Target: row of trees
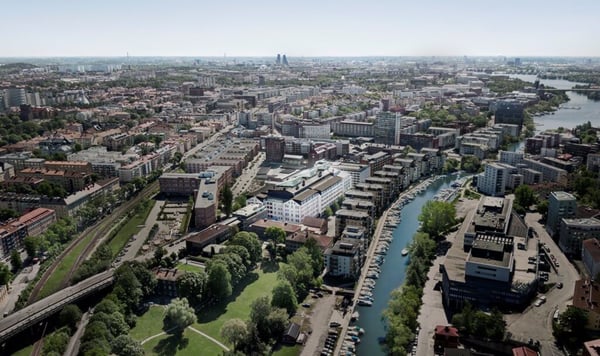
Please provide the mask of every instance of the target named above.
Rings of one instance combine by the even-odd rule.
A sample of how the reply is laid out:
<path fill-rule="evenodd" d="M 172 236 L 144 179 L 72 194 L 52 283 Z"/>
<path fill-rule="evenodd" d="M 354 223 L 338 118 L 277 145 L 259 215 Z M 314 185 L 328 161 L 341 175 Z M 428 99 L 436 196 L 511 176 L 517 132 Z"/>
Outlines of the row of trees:
<path fill-rule="evenodd" d="M 387 308 L 384 312 L 384 316 L 387 320 L 388 326 L 386 337 L 386 344 L 391 354 L 405 354 L 411 341 L 415 338 L 413 330 L 418 326 L 417 320 L 421 303 L 422 291 L 427 277 L 427 273 L 435 256 L 436 244 L 434 240 L 426 233 L 419 232 L 414 235 L 413 241 L 409 247 L 411 257 L 410 262 L 407 268 L 406 278 L 403 286 L 393 291 Z"/>
<path fill-rule="evenodd" d="M 114 272 L 114 284 L 112 292 L 101 301 L 95 308 L 94 313 L 86 329 L 81 341 L 80 354 L 85 355 L 105 355 L 114 354 L 122 356 L 129 355 L 144 355 L 143 349 L 139 343 L 127 335 L 130 329 L 135 326 L 136 318 L 134 312 L 138 310 L 143 299 L 149 297 L 153 292 L 156 285 L 156 280 L 145 264 L 133 261 L 125 263 Z"/>
<path fill-rule="evenodd" d="M 319 287 L 322 283 L 320 275 L 323 270 L 324 262 L 322 253 L 316 242 L 313 238 L 309 238 L 303 247 L 297 250 L 293 253 L 287 256 L 287 264 L 281 265 L 278 274 L 278 279 L 280 283 L 275 290 L 281 292 L 287 290 L 287 284 L 281 282 L 285 281 L 288 282 L 295 292 L 296 300 L 303 300 L 306 296 L 310 287 Z M 290 307 L 295 304 L 288 300 L 280 305 L 291 311 L 296 309 Z M 274 299 L 279 300 L 279 295 L 274 295 Z"/>
<path fill-rule="evenodd" d="M 49 120 L 40 122 L 32 121 L 22 121 L 18 114 L 11 114 L 9 115 L 0 115 L 0 146 L 4 146 L 8 144 L 13 144 L 23 140 L 27 140 L 42 135 L 47 131 L 53 131 L 57 129 L 64 128 L 65 123 L 64 120 L 56 118 Z"/>

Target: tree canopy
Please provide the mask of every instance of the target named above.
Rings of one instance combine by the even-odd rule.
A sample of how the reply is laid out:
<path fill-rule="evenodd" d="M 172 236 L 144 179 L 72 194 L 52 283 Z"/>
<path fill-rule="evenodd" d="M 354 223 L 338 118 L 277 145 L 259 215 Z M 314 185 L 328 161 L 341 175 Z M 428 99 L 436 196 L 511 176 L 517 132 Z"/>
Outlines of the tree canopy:
<path fill-rule="evenodd" d="M 173 330 L 177 333 L 182 333 L 185 328 L 190 325 L 196 322 L 196 316 L 194 312 L 194 309 L 190 307 L 186 298 L 176 298 L 168 305 L 163 322 L 164 322 L 164 330 Z"/>
<path fill-rule="evenodd" d="M 428 201 L 423 207 L 421 213 L 418 218 L 421 223 L 422 223 L 421 230 L 433 237 L 439 237 L 449 229 L 456 224 L 456 212 L 455 207 L 451 203 L 439 201 Z"/>

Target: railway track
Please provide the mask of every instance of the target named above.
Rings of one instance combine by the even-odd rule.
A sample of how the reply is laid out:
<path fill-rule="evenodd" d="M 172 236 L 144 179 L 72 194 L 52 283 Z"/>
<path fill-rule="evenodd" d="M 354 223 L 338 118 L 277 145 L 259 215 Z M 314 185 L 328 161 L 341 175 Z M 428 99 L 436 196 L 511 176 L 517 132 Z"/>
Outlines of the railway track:
<path fill-rule="evenodd" d="M 50 277 L 56 270 L 64 258 L 90 234 L 93 235 L 92 240 L 87 245 L 84 250 L 78 257 L 66 277 L 61 283 L 61 288 L 67 287 L 73 274 L 91 252 L 98 241 L 104 237 L 113 226 L 116 221 L 121 218 L 124 213 L 132 209 L 144 199 L 154 195 L 157 187 L 158 189 L 158 179 L 147 186 L 137 195 L 116 208 L 114 212 L 106 218 L 87 228 L 74 239 L 56 259 L 44 273 L 32 291 L 28 300 L 28 304 L 30 304 L 38 299 L 40 292 L 47 282 Z"/>

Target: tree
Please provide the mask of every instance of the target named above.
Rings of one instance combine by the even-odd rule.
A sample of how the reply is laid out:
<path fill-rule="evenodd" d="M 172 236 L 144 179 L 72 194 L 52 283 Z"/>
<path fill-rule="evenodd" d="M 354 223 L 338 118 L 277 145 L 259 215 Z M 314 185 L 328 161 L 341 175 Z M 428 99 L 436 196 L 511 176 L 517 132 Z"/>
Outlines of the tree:
<path fill-rule="evenodd" d="M 235 318 L 237 319 L 231 319 L 226 321 L 221 328 L 220 335 L 227 341 L 233 345 L 233 349 L 237 350 L 238 345 L 239 345 L 247 339 L 248 335 L 248 331 L 246 323 L 243 320 Z"/>
<path fill-rule="evenodd" d="M 298 304 L 294 289 L 290 283 L 286 280 L 282 280 L 275 286 L 272 293 L 273 295 L 271 303 L 272 306 L 282 308 L 286 310 L 290 315 L 296 311 Z"/>
<path fill-rule="evenodd" d="M 244 246 L 238 245 L 231 245 L 226 247 L 223 251 L 224 254 L 232 254 L 236 255 L 240 257 L 247 270 L 251 269 L 253 265 L 248 251 Z"/>
<path fill-rule="evenodd" d="M 143 292 L 141 283 L 137 278 L 132 269 L 130 269 L 129 265 L 124 264 L 115 271 L 114 276 L 115 283 L 114 284 L 113 292 L 121 303 L 125 306 L 125 309 L 130 310 L 138 306 L 144 294 Z"/>
<path fill-rule="evenodd" d="M 145 354 L 143 349 L 140 343 L 128 335 L 120 335 L 115 338 L 111 344 L 112 353 L 121 356 L 142 356 Z"/>
<path fill-rule="evenodd" d="M 76 328 L 77 324 L 81 319 L 82 313 L 78 306 L 73 304 L 69 304 L 64 307 L 59 314 L 59 324 L 63 326 L 67 326 L 73 332 Z"/>
<path fill-rule="evenodd" d="M 228 298 L 232 293 L 231 276 L 229 272 L 225 263 L 221 261 L 217 261 L 210 264 L 208 274 L 207 287 L 213 297 L 217 300 L 222 300 Z"/>
<path fill-rule="evenodd" d="M 548 200 L 542 200 L 538 202 L 536 206 L 537 208 L 537 212 L 541 214 L 545 219 L 548 212 L 548 208 L 549 204 Z"/>
<path fill-rule="evenodd" d="M 276 339 L 284 333 L 289 323 L 289 316 L 285 309 L 279 308 L 275 308 L 268 314 L 267 321 L 268 325 L 271 339 Z"/>
<path fill-rule="evenodd" d="M 104 298 L 99 304 L 98 303 L 94 309 L 95 314 L 96 313 L 103 312 L 109 314 L 111 314 L 117 312 L 121 312 L 119 305 L 112 300 L 108 298 Z"/>
<path fill-rule="evenodd" d="M 19 252 L 15 249 L 13 249 L 11 253 L 11 263 L 13 270 L 18 270 L 22 265 L 22 260 Z"/>
<path fill-rule="evenodd" d="M 298 274 L 296 270 L 295 267 L 288 264 L 281 264 L 279 269 L 278 272 L 277 278 L 280 280 L 285 280 L 289 282 L 294 288 L 297 282 Z"/>
<path fill-rule="evenodd" d="M 268 227 L 265 231 L 265 238 L 268 240 L 274 241 L 276 243 L 285 243 L 286 234 L 284 230 L 282 228 L 278 227 L 270 226 L 272 227 Z"/>
<path fill-rule="evenodd" d="M 186 327 L 196 322 L 196 316 L 192 307 L 190 307 L 186 298 L 176 298 L 168 305 L 163 322 L 164 324 L 164 330 L 168 331 L 172 330 L 180 335 Z"/>
<path fill-rule="evenodd" d="M 478 172 L 481 167 L 481 164 L 480 159 L 474 156 L 463 156 L 461 160 L 461 169 L 469 173 L 474 173 Z"/>
<path fill-rule="evenodd" d="M 0 263 L 0 285 L 7 285 L 10 280 L 11 274 L 10 270 L 7 265 L 1 262 Z"/>
<path fill-rule="evenodd" d="M 24 247 L 29 258 L 33 258 L 36 256 L 38 245 L 38 237 L 31 236 L 27 236 L 23 241 Z"/>
<path fill-rule="evenodd" d="M 16 211 L 12 209 L 0 208 L 0 222 L 15 218 L 19 217 L 19 215 Z"/>
<path fill-rule="evenodd" d="M 517 187 L 514 192 L 515 196 L 515 203 L 527 209 L 536 202 L 536 198 L 535 194 L 533 190 L 530 186 L 524 184 Z"/>
<path fill-rule="evenodd" d="M 102 322 L 106 326 L 112 337 L 111 339 L 119 335 L 126 334 L 128 333 L 130 328 L 126 322 L 125 322 L 123 314 L 116 312 L 111 314 L 101 313 L 96 313 L 91 317 L 90 322 L 96 322 L 94 321 Z"/>
<path fill-rule="evenodd" d="M 569 350 L 574 351 L 578 349 L 586 336 L 585 329 L 588 322 L 588 312 L 582 309 L 570 306 L 560 315 L 558 323 L 553 323 L 553 334 L 559 344 L 566 346 Z"/>
<path fill-rule="evenodd" d="M 324 213 L 323 213 L 326 218 L 328 218 L 332 216 L 333 215 L 333 211 L 332 211 L 331 207 L 327 207 L 324 211 Z"/>
<path fill-rule="evenodd" d="M 269 338 L 270 330 L 269 331 L 268 315 L 271 313 L 272 309 L 269 297 L 265 295 L 256 299 L 251 303 L 250 308 L 250 320 L 252 324 L 256 327 L 258 334 L 261 340 L 266 340 Z"/>
<path fill-rule="evenodd" d="M 206 289 L 207 280 L 207 276 L 205 272 L 201 271 L 202 272 L 186 272 L 177 279 L 177 286 L 178 292 L 180 296 L 185 298 L 193 305 L 199 303 L 202 299 Z"/>
<path fill-rule="evenodd" d="M 166 249 L 162 247 L 159 247 L 155 250 L 154 255 L 154 261 L 156 265 L 160 265 L 161 261 L 166 254 L 167 254 L 167 250 Z"/>
<path fill-rule="evenodd" d="M 229 245 L 240 245 L 245 247 L 250 255 L 250 258 L 252 262 L 252 265 L 256 264 L 261 258 L 262 254 L 262 248 L 261 243 L 255 233 L 251 233 L 242 231 L 235 234 L 233 238 L 229 240 Z"/>
<path fill-rule="evenodd" d="M 296 283 L 295 288 L 296 292 L 300 295 L 300 299 L 304 299 L 301 294 L 305 293 L 312 281 L 314 272 L 312 262 L 311 256 L 308 254 L 306 249 L 302 248 L 287 257 L 287 262 L 295 268 L 297 274 L 296 279 Z"/>
<path fill-rule="evenodd" d="M 421 230 L 433 237 L 438 237 L 457 223 L 455 218 L 456 214 L 455 208 L 451 203 L 439 201 L 428 201 L 423 207 L 421 213 L 418 218 L 422 225 Z"/>
<path fill-rule="evenodd" d="M 223 201 L 223 207 L 227 217 L 231 215 L 233 204 L 233 194 L 228 184 L 226 184 L 223 189 L 222 193 Z"/>
<path fill-rule="evenodd" d="M 324 262 L 323 253 L 317 242 L 317 240 L 310 236 L 306 241 L 304 245 L 301 249 L 304 249 L 311 258 L 313 269 L 313 276 L 316 277 L 320 275 L 324 268 Z"/>
<path fill-rule="evenodd" d="M 67 347 L 70 337 L 67 331 L 68 330 L 61 329 L 51 334 L 44 338 L 43 353 L 46 355 L 55 353 L 61 355 L 63 354 Z"/>

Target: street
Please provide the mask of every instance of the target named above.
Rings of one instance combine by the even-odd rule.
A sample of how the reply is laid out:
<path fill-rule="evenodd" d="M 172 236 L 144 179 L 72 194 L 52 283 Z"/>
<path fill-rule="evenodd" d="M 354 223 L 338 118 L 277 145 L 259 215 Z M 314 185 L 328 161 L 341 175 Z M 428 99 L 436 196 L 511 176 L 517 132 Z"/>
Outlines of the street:
<path fill-rule="evenodd" d="M 266 157 L 265 152 L 259 152 L 252 162 L 245 168 L 240 176 L 236 180 L 232 188 L 232 190 L 234 197 L 239 195 L 247 191 L 253 191 L 252 187 L 254 179 Z"/>
<path fill-rule="evenodd" d="M 5 298 L 0 301 L 0 316 L 4 315 L 5 312 L 10 314 L 13 310 L 21 292 L 27 287 L 29 281 L 34 279 L 39 271 L 40 266 L 39 262 L 35 264 L 31 264 L 23 269 L 14 277 L 13 281 L 10 285 L 9 291 Z"/>
<path fill-rule="evenodd" d="M 555 256 L 560 265 L 558 269 L 558 274 L 550 273 L 550 282 L 562 282 L 564 287 L 561 289 L 554 287 L 546 294 L 547 301 L 538 308 L 532 305 L 520 314 L 515 314 L 504 316 L 507 323 L 507 330 L 512 334 L 512 338 L 527 342 L 529 338 L 540 341 L 541 345 L 541 354 L 546 355 L 564 355 L 561 351 L 556 348 L 552 334 L 552 322 L 553 316 L 556 310 L 564 311 L 568 302 L 572 299 L 575 282 L 580 277 L 578 272 L 558 247 L 548 234 L 544 228 L 539 222 L 540 217 L 540 213 L 528 213 L 525 218 L 526 223 L 536 231 L 541 242 L 545 243 L 546 245 Z M 531 327 L 535 325 L 538 327 Z"/>

